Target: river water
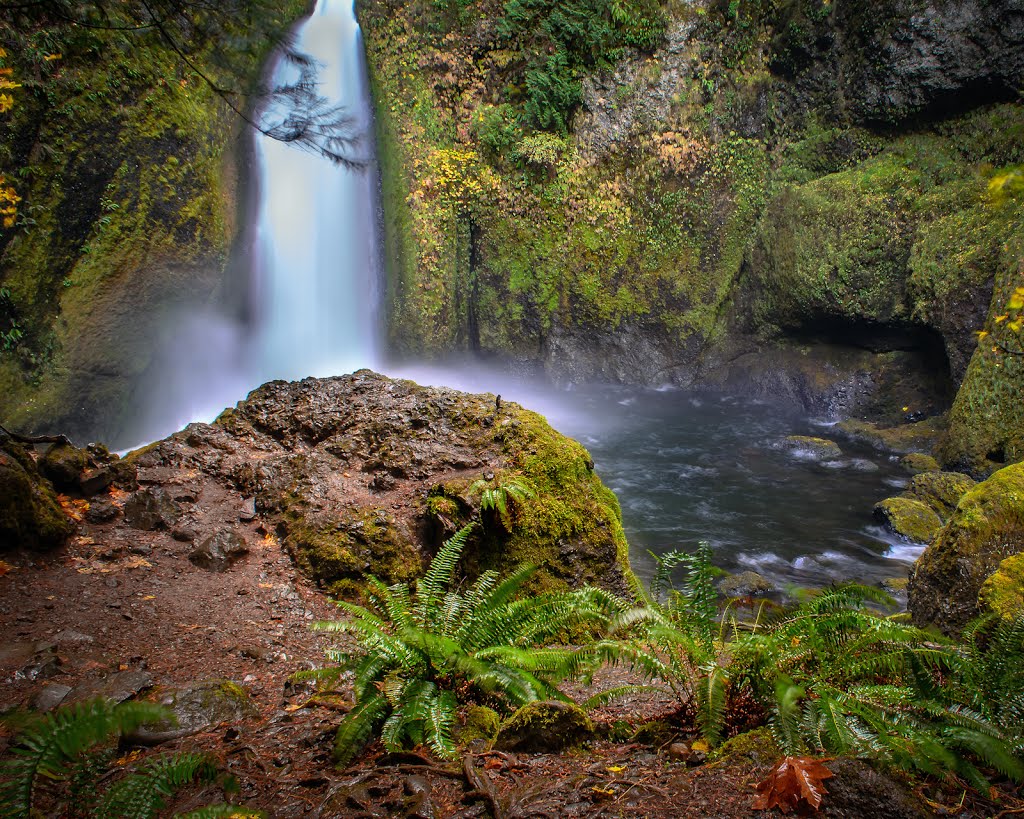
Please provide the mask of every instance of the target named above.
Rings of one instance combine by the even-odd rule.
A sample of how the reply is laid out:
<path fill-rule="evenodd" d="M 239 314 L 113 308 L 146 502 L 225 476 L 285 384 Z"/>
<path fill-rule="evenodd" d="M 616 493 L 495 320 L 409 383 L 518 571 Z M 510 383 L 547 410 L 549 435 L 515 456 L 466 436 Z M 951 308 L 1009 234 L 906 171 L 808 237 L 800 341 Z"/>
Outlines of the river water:
<path fill-rule="evenodd" d="M 544 414 L 556 429 L 581 441 L 592 455 L 598 474 L 619 499 L 634 570 L 646 580 L 654 573 L 656 555 L 675 549 L 693 551 L 702 539 L 713 545 L 715 566 L 727 572 L 757 571 L 783 592 L 790 587 L 818 587 L 849 580 L 872 584 L 905 576 L 924 547 L 903 542 L 872 521 L 872 508 L 877 501 L 902 491 L 909 477 L 894 457 L 843 439 L 830 422 L 809 418 L 781 405 L 725 395 L 611 385 L 588 385 L 562 389 L 462 366 L 457 369 L 409 367 L 393 373 L 426 384 L 452 386 L 474 392 L 494 392 Z M 841 457 L 822 461 L 805 449 L 788 447 L 785 439 L 795 434 L 836 440 L 844 451 Z"/>

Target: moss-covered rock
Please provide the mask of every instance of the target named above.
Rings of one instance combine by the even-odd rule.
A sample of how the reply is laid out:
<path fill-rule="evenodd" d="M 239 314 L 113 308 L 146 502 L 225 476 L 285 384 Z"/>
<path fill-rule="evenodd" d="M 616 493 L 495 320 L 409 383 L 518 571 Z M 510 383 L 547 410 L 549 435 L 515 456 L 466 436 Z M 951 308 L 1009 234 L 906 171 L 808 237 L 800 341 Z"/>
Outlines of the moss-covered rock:
<path fill-rule="evenodd" d="M 969 476 L 957 473 L 939 471 L 921 473 L 912 478 L 908 487 L 902 494 L 903 497 L 922 502 L 933 510 L 944 523 L 948 520 L 962 497 L 976 484 Z"/>
<path fill-rule="evenodd" d="M 74 523 L 61 509 L 51 484 L 38 473 L 34 461 L 25 449 L 6 436 L 0 434 L 0 549 L 19 548 L 50 548 L 62 545 L 74 530 Z"/>
<path fill-rule="evenodd" d="M 908 607 L 918 625 L 936 624 L 945 632 L 957 631 L 978 613 L 978 595 L 985 580 L 995 573 L 1004 559 L 1024 551 L 1024 464 L 1015 464 L 1000 470 L 973 488 L 962 497 L 954 513 L 933 544 L 928 547 L 919 559 L 911 576 Z"/>
<path fill-rule="evenodd" d="M 910 473 L 915 474 L 940 471 L 941 467 L 936 459 L 931 455 L 920 453 L 909 453 L 900 459 L 900 465 Z"/>
<path fill-rule="evenodd" d="M 714 762 L 744 761 L 748 760 L 756 764 L 767 764 L 777 761 L 783 754 L 768 727 L 763 727 L 740 734 L 731 738 L 718 747 L 713 749 L 709 757 L 709 761 Z"/>
<path fill-rule="evenodd" d="M 456 738 L 460 745 L 465 746 L 476 741 L 483 741 L 489 746 L 493 744 L 498 735 L 501 724 L 501 719 L 497 712 L 490 708 L 484 706 L 472 705 L 467 708 L 459 723 Z"/>
<path fill-rule="evenodd" d="M 501 724 L 495 746 L 501 750 L 540 753 L 556 753 L 580 744 L 593 736 L 594 726 L 584 710 L 575 704 L 561 701 L 540 701 L 529 703 L 519 708 Z"/>
<path fill-rule="evenodd" d="M 855 441 L 868 444 L 880 450 L 899 453 L 928 452 L 934 448 L 945 425 L 943 417 L 935 417 L 916 422 L 912 422 L 893 427 L 884 427 L 872 422 L 858 419 L 847 419 L 837 424 L 837 429 Z"/>
<path fill-rule="evenodd" d="M 491 395 L 474 395 L 443 388 L 429 388 L 362 370 L 349 376 L 265 384 L 211 425 L 197 424 L 126 459 L 141 469 L 172 466 L 221 481 L 254 499 L 254 511 L 286 548 L 302 571 L 337 596 L 358 597 L 367 573 L 387 583 L 405 583 L 418 578 L 443 541 L 468 522 L 476 521 L 459 567 L 471 576 L 489 569 L 507 572 L 526 562 L 539 567 L 530 582 L 533 591 L 595 584 L 621 592 L 639 587 L 628 565 L 628 549 L 615 496 L 603 485 L 585 448 L 553 430 L 541 416 Z M 481 485 L 493 491 L 509 490 L 505 516 L 481 509 Z M 518 481 L 530 491 L 516 494 L 511 488 Z"/>
<path fill-rule="evenodd" d="M 783 448 L 795 456 L 815 460 L 827 460 L 841 458 L 843 453 L 839 445 L 833 441 L 817 437 L 807 436 L 795 436 L 787 436 L 782 443 Z"/>
<path fill-rule="evenodd" d="M 942 527 L 942 521 L 934 510 L 921 501 L 903 497 L 896 497 L 883 500 L 874 507 L 874 516 L 894 533 L 912 542 L 926 544 L 931 543 Z"/>
<path fill-rule="evenodd" d="M 984 583 L 979 594 L 979 605 L 982 610 L 993 613 L 1004 619 L 1011 620 L 1024 615 L 1024 554 L 1016 554 L 1002 560 L 998 568 Z"/>
<path fill-rule="evenodd" d="M 89 465 L 88 455 L 86 451 L 66 443 L 54 443 L 37 462 L 38 470 L 58 488 L 66 489 L 78 486 L 80 477 Z"/>

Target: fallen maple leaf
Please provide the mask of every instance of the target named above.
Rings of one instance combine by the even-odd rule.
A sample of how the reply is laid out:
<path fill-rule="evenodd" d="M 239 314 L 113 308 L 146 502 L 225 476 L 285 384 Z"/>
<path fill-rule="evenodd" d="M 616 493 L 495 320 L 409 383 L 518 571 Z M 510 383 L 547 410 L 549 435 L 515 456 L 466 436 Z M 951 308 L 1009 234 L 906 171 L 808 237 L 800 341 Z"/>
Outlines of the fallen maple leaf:
<path fill-rule="evenodd" d="M 823 784 L 823 780 L 832 777 L 833 773 L 820 760 L 808 757 L 787 757 L 778 763 L 766 779 L 756 786 L 758 796 L 753 806 L 754 810 L 768 810 L 776 808 L 786 814 L 793 808 L 805 813 L 809 807 L 811 812 L 816 811 L 821 805 L 823 797 L 828 792 Z"/>

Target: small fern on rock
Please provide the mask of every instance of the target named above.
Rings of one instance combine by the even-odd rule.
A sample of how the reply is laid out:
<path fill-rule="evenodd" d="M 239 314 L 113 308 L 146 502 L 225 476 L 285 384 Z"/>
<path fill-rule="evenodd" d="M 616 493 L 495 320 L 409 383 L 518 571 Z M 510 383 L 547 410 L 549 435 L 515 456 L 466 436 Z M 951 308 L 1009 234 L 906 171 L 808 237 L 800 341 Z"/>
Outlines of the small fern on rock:
<path fill-rule="evenodd" d="M 534 498 L 536 494 L 530 482 L 520 475 L 510 475 L 502 479 L 496 478 L 489 480 L 485 478 L 478 479 L 471 484 L 467 493 L 471 496 L 479 494 L 481 511 L 493 513 L 502 526 L 507 530 L 511 528 L 514 509 L 528 499 Z"/>
<path fill-rule="evenodd" d="M 445 542 L 414 589 L 402 584 L 388 586 L 373 577 L 368 578 L 369 607 L 337 602 L 347 619 L 314 624 L 316 629 L 353 635 L 358 646 L 353 652 L 328 651 L 334 667 L 298 676 L 333 677 L 352 671 L 355 705 L 342 721 L 336 737 L 336 759 L 341 766 L 350 762 L 378 733 L 389 751 L 426 744 L 442 759 L 457 756 L 453 732 L 458 706 L 476 696 L 506 710 L 540 699 L 567 699 L 558 688 L 559 681 L 590 669 L 599 655 L 593 644 L 577 649 L 544 646 L 564 633 L 605 626 L 619 604 L 614 596 L 595 588 L 518 598 L 516 594 L 536 569 L 524 564 L 505 578 L 490 570 L 464 589 L 457 588 L 454 571 L 473 528 L 470 524 Z"/>

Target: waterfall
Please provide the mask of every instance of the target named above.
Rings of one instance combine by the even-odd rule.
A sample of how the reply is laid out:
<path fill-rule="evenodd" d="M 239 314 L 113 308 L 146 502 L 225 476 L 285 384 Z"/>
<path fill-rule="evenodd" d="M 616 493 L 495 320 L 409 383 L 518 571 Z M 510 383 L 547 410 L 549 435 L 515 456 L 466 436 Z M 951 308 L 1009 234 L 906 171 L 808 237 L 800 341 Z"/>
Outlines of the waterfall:
<path fill-rule="evenodd" d="M 378 282 L 380 278 L 377 175 L 373 146 L 372 113 L 362 39 L 351 0 L 318 0 L 314 13 L 297 26 L 289 51 L 300 55 L 324 110 L 338 109 L 350 122 L 348 132 L 357 137 L 351 155 L 365 165 L 353 170 L 301 145 L 277 140 L 254 131 L 257 203 L 249 210 L 256 215 L 249 244 L 251 316 L 244 322 L 227 310 L 195 305 L 174 317 L 171 328 L 135 394 L 137 411 L 117 441 L 118 447 L 156 440 L 194 421 L 209 421 L 267 380 L 336 375 L 378 365 Z M 270 70 L 271 91 L 294 84 L 304 69 L 295 60 L 280 52 Z M 286 99 L 272 93 L 265 120 L 289 116 Z"/>
<path fill-rule="evenodd" d="M 257 142 L 260 199 L 257 217 L 257 329 L 252 353 L 257 381 L 333 375 L 376 364 L 376 286 L 378 277 L 376 175 L 372 162 L 367 169 L 347 169 L 316 152 L 299 150 L 294 145 L 259 135 Z M 295 49 L 316 62 L 317 91 L 329 108 L 337 107 L 352 119 L 352 131 L 366 135 L 355 151 L 372 158 L 371 109 L 360 30 L 350 0 L 319 0 L 313 14 L 296 31 Z M 272 76 L 275 88 L 297 81 L 300 67 L 280 58 Z"/>

